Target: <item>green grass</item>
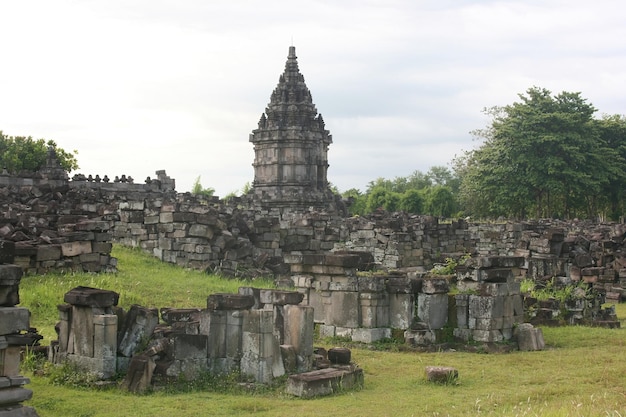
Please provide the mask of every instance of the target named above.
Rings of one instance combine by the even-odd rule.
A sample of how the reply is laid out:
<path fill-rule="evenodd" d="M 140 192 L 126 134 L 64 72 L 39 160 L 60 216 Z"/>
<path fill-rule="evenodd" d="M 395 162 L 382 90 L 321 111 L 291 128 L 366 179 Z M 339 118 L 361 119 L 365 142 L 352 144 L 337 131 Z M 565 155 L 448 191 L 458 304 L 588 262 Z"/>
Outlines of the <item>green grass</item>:
<path fill-rule="evenodd" d="M 41 417 L 64 416 L 212 416 L 459 416 L 595 416 L 626 417 L 626 330 L 577 327 L 543 328 L 547 349 L 540 352 L 518 352 L 503 354 L 482 354 L 459 352 L 422 353 L 411 351 L 382 352 L 366 348 L 352 348 L 352 359 L 364 369 L 365 385 L 362 390 L 342 393 L 335 396 L 304 400 L 284 395 L 280 389 L 266 390 L 255 393 L 239 393 L 221 389 L 205 389 L 186 392 L 159 391 L 143 395 L 133 395 L 114 388 L 99 390 L 53 386 L 49 379 L 30 375 L 33 398 L 27 404 L 34 406 Z M 137 303 L 148 306 L 203 307 L 208 293 L 234 291 L 246 282 L 227 280 L 163 264 L 137 251 L 116 247 L 114 255 L 120 259 L 119 274 L 25 277 L 21 287 L 22 305 L 33 310 L 33 320 L 47 335 L 56 319 L 56 304 L 61 303 L 63 292 L 77 285 L 90 285 L 119 291 L 122 306 Z M 445 385 L 426 383 L 425 366 L 455 366 L 459 371 L 458 383 Z M 618 318 L 626 317 L 626 304 L 617 305 Z M 41 318 L 37 315 L 50 310 L 55 314 L 53 318 Z M 59 294 L 59 300 L 48 300 L 50 294 Z M 34 300 L 40 300 L 42 305 L 34 306 Z"/>
<path fill-rule="evenodd" d="M 251 281 L 236 279 L 226 279 L 210 274 L 178 267 L 174 265 L 165 263 L 138 250 L 115 245 L 112 254 L 118 261 L 118 272 L 97 274 L 91 273 L 29 275 L 22 278 L 20 285 L 21 306 L 28 307 L 31 312 L 31 326 L 36 327 L 47 340 L 55 339 L 54 326 L 58 319 L 57 305 L 63 303 L 64 294 L 73 288 L 79 286 L 86 286 L 115 291 L 120 295 L 119 306 L 128 309 L 131 305 L 136 304 L 146 307 L 176 307 L 180 308 L 191 307 L 205 308 L 207 295 L 221 292 L 236 293 L 240 286 L 252 286 L 266 288 L 274 287 L 272 280 L 262 279 Z"/>

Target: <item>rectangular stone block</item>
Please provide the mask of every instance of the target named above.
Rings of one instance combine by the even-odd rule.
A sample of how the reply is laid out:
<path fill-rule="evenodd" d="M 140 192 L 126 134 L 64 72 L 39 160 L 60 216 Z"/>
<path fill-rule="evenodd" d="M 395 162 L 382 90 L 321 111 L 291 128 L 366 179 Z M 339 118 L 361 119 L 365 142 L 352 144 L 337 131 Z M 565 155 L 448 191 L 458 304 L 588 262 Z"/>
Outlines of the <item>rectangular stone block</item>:
<path fill-rule="evenodd" d="M 385 327 L 387 328 L 378 327 L 380 328 L 359 328 L 355 329 L 352 333 L 352 341 L 357 342 L 368 343 L 372 343 L 382 339 L 391 337 L 391 328 Z"/>
<path fill-rule="evenodd" d="M 475 295 L 470 295 L 469 300 L 469 313 L 470 317 L 479 318 L 496 318 L 504 316 L 504 297 L 479 296 Z"/>
<path fill-rule="evenodd" d="M 363 371 L 359 368 L 354 367 L 350 369 L 345 369 L 329 368 L 291 375 L 287 381 L 286 390 L 288 394 L 304 398 L 308 398 L 329 395 L 338 390 L 353 389 L 363 385 Z"/>
<path fill-rule="evenodd" d="M 29 323 L 30 313 L 28 309 L 20 307 L 0 307 L 0 335 L 4 335 L 16 333 L 23 331 L 27 331 L 30 327 Z"/>
<path fill-rule="evenodd" d="M 342 327 L 347 327 L 354 328 L 359 327 L 359 301 L 357 292 L 337 291 L 331 291 L 330 304 L 325 307 L 326 318 L 324 322 L 331 325 Z"/>
<path fill-rule="evenodd" d="M 249 310 L 243 312 L 243 318 L 242 329 L 244 332 L 257 333 L 272 333 L 274 328 L 274 312 L 271 310 Z"/>
<path fill-rule="evenodd" d="M 64 257 L 70 257 L 92 252 L 92 243 L 88 241 L 77 241 L 75 242 L 69 242 L 61 244 L 61 252 Z"/>
<path fill-rule="evenodd" d="M 196 359 L 205 359 L 207 356 L 208 336 L 200 334 L 185 334 L 180 333 L 171 335 L 174 345 L 173 350 L 174 358 L 179 360 Z"/>
<path fill-rule="evenodd" d="M 443 278 L 429 278 L 423 280 L 422 285 L 422 290 L 421 288 L 422 293 L 427 294 L 443 294 L 449 292 L 449 283 L 447 279 Z"/>
<path fill-rule="evenodd" d="M 61 257 L 61 249 L 60 245 L 41 245 L 37 247 L 37 255 L 36 257 L 37 261 L 59 260 Z"/>
<path fill-rule="evenodd" d="M 14 377 L 20 374 L 20 346 L 8 346 L 0 350 L 0 377 Z"/>
<path fill-rule="evenodd" d="M 501 330 L 472 330 L 472 340 L 480 342 L 500 342 L 504 340 Z"/>
<path fill-rule="evenodd" d="M 420 293 L 418 296 L 417 314 L 420 320 L 428 324 L 430 329 L 442 329 L 447 322 L 448 316 L 448 297 L 447 293 L 433 294 L 426 294 Z"/>

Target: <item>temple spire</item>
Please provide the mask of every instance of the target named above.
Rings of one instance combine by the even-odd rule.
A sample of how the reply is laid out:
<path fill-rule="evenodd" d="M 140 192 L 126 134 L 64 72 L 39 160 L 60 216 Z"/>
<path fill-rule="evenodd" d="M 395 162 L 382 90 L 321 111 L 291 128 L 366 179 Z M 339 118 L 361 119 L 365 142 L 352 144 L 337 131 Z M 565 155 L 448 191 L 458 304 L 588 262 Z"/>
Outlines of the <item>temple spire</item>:
<path fill-rule="evenodd" d="M 297 200 L 301 204 L 318 206 L 328 201 L 327 163 L 327 153 L 332 137 L 326 129 L 324 122 L 313 103 L 311 94 L 298 67 L 295 46 L 291 45 L 289 50 L 284 72 L 280 75 L 278 84 L 272 92 L 269 103 L 260 118 L 257 129 L 250 135 L 250 142 L 254 143 L 255 159 L 253 164 L 255 173 L 252 191 L 257 195 L 261 195 L 273 204 L 287 206 Z"/>

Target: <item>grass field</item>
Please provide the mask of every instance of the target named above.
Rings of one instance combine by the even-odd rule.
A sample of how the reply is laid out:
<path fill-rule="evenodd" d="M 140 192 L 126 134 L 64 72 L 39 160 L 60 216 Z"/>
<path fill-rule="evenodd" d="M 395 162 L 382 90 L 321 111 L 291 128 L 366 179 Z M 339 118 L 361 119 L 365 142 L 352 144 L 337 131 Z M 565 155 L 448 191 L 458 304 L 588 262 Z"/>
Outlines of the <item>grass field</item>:
<path fill-rule="evenodd" d="M 626 416 L 626 330 L 578 327 L 542 328 L 547 347 L 545 351 L 486 354 L 455 352 L 422 353 L 413 351 L 375 351 L 363 346 L 352 350 L 352 359 L 365 370 L 365 386 L 361 391 L 346 392 L 333 396 L 307 400 L 286 396 L 279 387 L 252 393 L 220 388 L 178 392 L 167 390 L 134 396 L 115 388 L 101 390 L 53 385 L 49 378 L 30 375 L 33 398 L 29 403 L 41 417 L 58 416 L 165 416 L 169 417 L 208 416 L 508 416 Z M 127 307 L 135 303 L 150 307 L 204 307 L 208 293 L 234 292 L 242 285 L 272 287 L 269 281 L 246 282 L 227 280 L 161 263 L 135 250 L 116 247 L 113 254 L 119 259 L 119 272 L 115 274 L 93 275 L 88 274 L 36 276 L 24 277 L 20 286 L 21 304 L 32 311 L 32 325 L 40 329 L 46 345 L 54 336 L 53 326 L 57 319 L 56 305 L 62 302 L 63 294 L 79 284 L 120 292 L 120 306 Z M 457 384 L 436 385 L 425 382 L 424 368 L 430 365 L 454 366 L 460 371 Z M 626 318 L 626 304 L 617 305 L 618 318 Z M 319 341 L 319 345 L 331 347 L 330 341 Z"/>

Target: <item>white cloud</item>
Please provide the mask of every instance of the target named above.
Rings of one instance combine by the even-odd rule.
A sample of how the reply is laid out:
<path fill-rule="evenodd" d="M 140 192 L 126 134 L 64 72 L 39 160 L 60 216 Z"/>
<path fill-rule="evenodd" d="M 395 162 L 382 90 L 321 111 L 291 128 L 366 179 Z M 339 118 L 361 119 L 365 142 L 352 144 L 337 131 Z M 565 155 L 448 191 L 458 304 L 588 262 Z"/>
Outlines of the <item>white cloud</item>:
<path fill-rule="evenodd" d="M 624 49 L 626 6 L 617 0 L 573 1 L 386 0 L 297 2 L 284 0 L 211 2 L 196 0 L 29 1 L 0 4 L 0 29 L 3 76 L 0 80 L 0 128 L 7 134 L 50 138 L 66 149 L 77 149 L 81 172 L 113 176 L 124 173 L 140 180 L 163 168 L 176 179 L 179 192 L 189 190 L 196 177 L 223 196 L 252 180 L 253 149 L 247 137 L 255 127 L 283 70 L 288 48 L 293 40 L 307 84 L 333 138 L 329 153 L 329 179 L 341 189 L 361 188 L 377 177 L 393 178 L 445 163 L 473 145 L 469 131 L 486 125 L 483 107 L 509 104 L 532 85 L 559 91 L 579 91 L 603 113 L 623 113 L 626 106 L 626 57 Z"/>

